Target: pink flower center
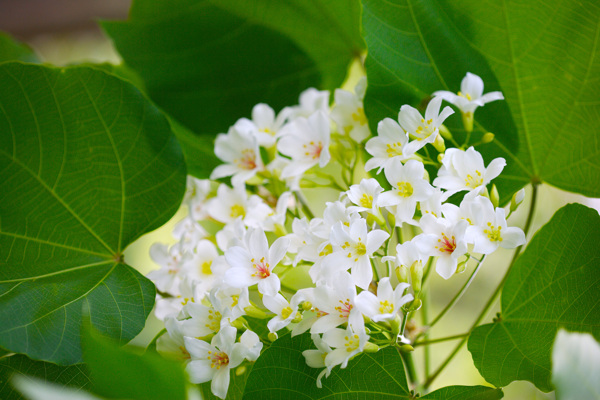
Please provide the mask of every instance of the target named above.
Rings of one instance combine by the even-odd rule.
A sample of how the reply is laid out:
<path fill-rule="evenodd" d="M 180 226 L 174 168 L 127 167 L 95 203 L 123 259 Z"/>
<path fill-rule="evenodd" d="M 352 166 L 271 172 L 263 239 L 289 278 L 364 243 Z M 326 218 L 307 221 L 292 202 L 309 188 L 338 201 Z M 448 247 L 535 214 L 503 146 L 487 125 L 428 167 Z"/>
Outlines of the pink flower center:
<path fill-rule="evenodd" d="M 253 149 L 244 149 L 241 153 L 241 158 L 237 159 L 234 161 L 237 166 L 242 169 L 251 170 L 255 169 L 257 166 L 256 161 L 256 155 Z"/>
<path fill-rule="evenodd" d="M 353 305 L 351 304 L 349 299 L 346 299 L 346 301 L 339 300 L 340 306 L 335 307 L 335 308 L 339 313 L 341 318 L 347 319 L 353 307 Z"/>
<path fill-rule="evenodd" d="M 305 154 L 305 155 L 310 157 L 316 160 L 317 159 L 319 158 L 323 148 L 323 144 L 320 140 L 317 144 L 313 141 L 312 140 L 309 144 L 305 144 L 302 146 L 306 149 Z"/>
<path fill-rule="evenodd" d="M 227 354 L 223 352 L 213 352 L 209 351 L 208 353 L 208 357 L 207 357 L 211 362 L 211 368 L 214 368 L 219 369 L 223 366 L 227 366 L 229 363 L 229 358 Z"/>
<path fill-rule="evenodd" d="M 435 246 L 435 248 L 439 250 L 440 252 L 445 253 L 451 254 L 456 248 L 456 241 L 454 236 L 452 236 L 451 240 L 447 237 L 445 233 L 442 233 L 442 238 L 438 240 L 439 246 Z"/>
<path fill-rule="evenodd" d="M 251 259 L 251 261 L 253 264 L 253 268 L 255 269 L 255 273 L 250 276 L 254 276 L 253 277 L 257 276 L 262 279 L 264 279 L 270 276 L 270 268 L 269 263 L 265 263 L 264 258 L 265 257 L 262 257 L 259 262 L 255 262 L 255 258 Z"/>

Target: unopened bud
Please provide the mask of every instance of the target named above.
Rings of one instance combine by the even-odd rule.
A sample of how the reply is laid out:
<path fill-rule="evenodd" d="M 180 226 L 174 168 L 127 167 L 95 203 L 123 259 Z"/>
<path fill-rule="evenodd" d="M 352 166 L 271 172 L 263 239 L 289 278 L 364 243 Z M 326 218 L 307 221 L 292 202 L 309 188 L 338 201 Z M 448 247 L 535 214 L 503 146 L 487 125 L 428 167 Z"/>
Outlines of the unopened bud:
<path fill-rule="evenodd" d="M 471 112 L 465 112 L 467 113 L 462 113 L 462 118 L 464 127 L 467 132 L 472 132 L 473 130 L 473 113 Z"/>
<path fill-rule="evenodd" d="M 363 350 L 365 353 L 374 353 L 378 351 L 379 350 L 379 346 L 373 343 L 369 342 L 367 342 L 364 347 Z"/>
<path fill-rule="evenodd" d="M 411 277 L 411 285 L 416 297 L 421 290 L 421 287 L 423 275 L 423 268 L 422 263 L 419 259 L 412 264 L 410 269 Z"/>
<path fill-rule="evenodd" d="M 396 314 L 395 318 L 391 321 L 390 320 L 390 325 L 393 333 L 396 335 L 398 335 L 400 331 L 401 321 L 402 323 L 402 318 L 400 315 Z"/>
<path fill-rule="evenodd" d="M 238 366 L 240 367 L 236 368 L 235 373 L 236 376 L 240 376 L 244 374 L 247 370 L 246 366 Z"/>
<path fill-rule="evenodd" d="M 278 338 L 278 337 L 277 333 L 273 332 L 269 332 L 268 336 L 268 340 L 272 342 L 276 341 Z"/>
<path fill-rule="evenodd" d="M 498 207 L 499 203 L 499 194 L 497 188 L 495 184 L 493 184 L 490 193 L 490 201 L 491 201 L 493 206 L 496 207 Z"/>
<path fill-rule="evenodd" d="M 413 312 L 418 310 L 421 308 L 422 304 L 422 303 L 421 299 L 415 299 L 411 304 L 409 310 L 409 312 Z"/>
<path fill-rule="evenodd" d="M 484 144 L 492 142 L 495 138 L 495 136 L 493 133 L 489 132 L 488 132 L 484 134 L 481 139 L 481 143 Z"/>
<path fill-rule="evenodd" d="M 308 311 L 312 309 L 312 303 L 308 301 L 305 301 L 301 303 L 301 307 L 304 311 Z"/>
<path fill-rule="evenodd" d="M 511 200 L 510 207 L 510 211 L 513 212 L 516 210 L 523 201 L 525 196 L 525 190 L 521 189 L 514 194 Z"/>
<path fill-rule="evenodd" d="M 436 137 L 435 142 L 434 140 L 433 145 L 438 152 L 443 153 L 445 150 L 446 149 L 445 144 L 443 137 L 439 134 Z"/>
<path fill-rule="evenodd" d="M 448 128 L 444 125 L 442 123 L 439 128 L 439 132 L 444 139 L 448 140 L 452 140 L 453 137 L 451 133 Z"/>
<path fill-rule="evenodd" d="M 259 319 L 265 319 L 267 316 L 265 312 L 257 307 L 253 305 L 252 305 L 245 307 L 244 310 L 248 316 Z"/>
<path fill-rule="evenodd" d="M 233 321 L 230 321 L 231 326 L 232 326 L 239 330 L 244 328 L 244 325 L 246 321 L 241 317 Z"/>
<path fill-rule="evenodd" d="M 467 259 L 461 262 L 457 265 L 457 269 L 455 273 L 458 274 L 463 272 L 466 270 L 466 266 L 468 262 L 469 259 L 467 257 Z"/>
<path fill-rule="evenodd" d="M 387 218 L 389 222 L 391 227 L 394 227 L 396 223 L 396 221 L 395 214 L 391 213 L 388 213 L 387 216 Z"/>
<path fill-rule="evenodd" d="M 403 265 L 399 266 L 395 269 L 395 271 L 396 275 L 400 283 L 407 283 L 408 281 L 408 272 L 409 272 L 407 267 Z"/>
<path fill-rule="evenodd" d="M 442 163 L 443 157 L 444 159 L 444 155 L 445 154 L 442 153 L 438 154 L 437 159 L 437 161 L 440 163 Z"/>
<path fill-rule="evenodd" d="M 414 351 L 414 349 L 411 345 L 407 344 L 400 346 L 399 350 L 406 353 Z"/>

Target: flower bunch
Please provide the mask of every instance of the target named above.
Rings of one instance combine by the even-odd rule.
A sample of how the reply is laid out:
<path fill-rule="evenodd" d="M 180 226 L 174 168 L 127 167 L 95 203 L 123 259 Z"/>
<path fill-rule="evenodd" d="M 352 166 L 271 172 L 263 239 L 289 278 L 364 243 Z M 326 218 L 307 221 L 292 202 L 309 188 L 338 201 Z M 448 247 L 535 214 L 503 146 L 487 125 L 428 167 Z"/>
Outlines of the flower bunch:
<path fill-rule="evenodd" d="M 317 385 L 337 366 L 344 368 L 356 354 L 411 343 L 404 330 L 409 314 L 419 308 L 424 278 L 431 267 L 446 280 L 465 270 L 470 257 L 476 260 L 478 269 L 485 256 L 500 247 L 513 248 L 526 242 L 523 230 L 507 226 L 505 208 L 499 207 L 495 187 L 489 192 L 488 186 L 503 170 L 506 161 L 498 157 L 486 166 L 480 153 L 466 143 L 459 147 L 443 122 L 455 112 L 449 105 L 441 109 L 443 99 L 461 109 L 466 130 L 470 135 L 474 110 L 490 101 L 503 98 L 499 92 L 482 96 L 483 84 L 478 76 L 467 73 L 458 96 L 436 91 L 423 114 L 407 104 L 401 107 L 397 120 L 386 118 L 377 125 L 377 136 L 371 137 L 363 107 L 366 82 L 361 80 L 354 93 L 339 89 L 335 91 L 334 105 L 330 109 L 329 92 L 309 89 L 300 95 L 299 104 L 276 113 L 269 105 L 259 104 L 252 109 L 252 119 L 242 118 L 216 139 L 215 153 L 224 163 L 213 170 L 210 180 L 189 179 L 185 202 L 190 212 L 172 231 L 177 241 L 172 247 L 158 243 L 151 247 L 151 257 L 161 268 L 148 274 L 159 290 L 155 314 L 165 322 L 166 333 L 157 340 L 158 350 L 175 354 L 187 362 L 187 370 L 193 383 L 211 382 L 213 394 L 225 398 L 232 369 L 257 360 L 263 348 L 284 332 L 295 336 L 309 331 L 316 348 L 303 351 L 308 366 L 322 369 Z M 330 199 L 326 202 L 308 201 L 307 194 Z M 446 149 L 446 140 L 457 146 Z M 222 181 L 230 177 L 231 185 Z"/>

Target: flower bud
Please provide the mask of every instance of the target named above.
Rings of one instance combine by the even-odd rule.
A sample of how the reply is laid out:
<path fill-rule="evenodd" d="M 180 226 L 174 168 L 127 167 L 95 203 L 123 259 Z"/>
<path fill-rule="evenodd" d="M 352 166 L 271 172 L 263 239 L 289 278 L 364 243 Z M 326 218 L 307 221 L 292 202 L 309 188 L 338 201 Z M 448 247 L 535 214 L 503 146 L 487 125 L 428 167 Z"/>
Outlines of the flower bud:
<path fill-rule="evenodd" d="M 236 368 L 235 373 L 236 376 L 240 376 L 244 374 L 247 370 L 246 366 L 243 366 L 243 365 Z"/>
<path fill-rule="evenodd" d="M 512 198 L 511 200 L 510 207 L 510 211 L 513 212 L 516 210 L 523 201 L 525 196 L 525 189 L 523 188 L 515 193 Z"/>
<path fill-rule="evenodd" d="M 402 318 L 400 315 L 396 314 L 395 318 L 391 321 L 390 320 L 390 325 L 393 333 L 396 335 L 398 335 L 400 331 L 401 321 L 402 323 Z"/>
<path fill-rule="evenodd" d="M 407 344 L 405 344 L 399 347 L 400 351 L 401 351 L 406 353 L 414 351 L 414 349 L 411 345 Z"/>
<path fill-rule="evenodd" d="M 473 130 L 473 113 L 471 112 L 465 112 L 467 113 L 462 113 L 462 119 L 464 127 L 467 132 L 472 132 Z"/>
<path fill-rule="evenodd" d="M 453 137 L 451 133 L 448 128 L 444 125 L 442 123 L 439 128 L 439 132 L 442 137 L 447 140 L 452 140 Z"/>
<path fill-rule="evenodd" d="M 495 136 L 493 133 L 489 132 L 488 132 L 484 134 L 481 139 L 481 143 L 484 144 L 492 142 L 495 138 Z"/>
<path fill-rule="evenodd" d="M 416 298 L 421 291 L 421 287 L 423 275 L 423 268 L 422 263 L 419 259 L 412 264 L 410 269 L 411 277 L 411 285 Z"/>
<path fill-rule="evenodd" d="M 301 306 L 302 310 L 307 311 L 311 310 L 312 308 L 312 303 L 308 301 L 305 301 L 301 303 Z"/>
<path fill-rule="evenodd" d="M 245 307 L 244 310 L 248 316 L 259 319 L 265 319 L 267 316 L 265 312 L 257 307 L 253 305 L 252 305 Z"/>
<path fill-rule="evenodd" d="M 268 336 L 268 340 L 272 342 L 276 341 L 278 338 L 278 337 L 277 333 L 273 332 L 269 332 Z"/>
<path fill-rule="evenodd" d="M 444 157 L 444 153 L 440 153 L 439 155 L 438 153 L 437 160 L 440 163 L 442 163 L 442 161 Z"/>
<path fill-rule="evenodd" d="M 493 184 L 490 193 L 490 201 L 491 201 L 493 206 L 496 207 L 498 207 L 499 203 L 499 194 L 497 188 L 495 184 Z"/>
<path fill-rule="evenodd" d="M 230 321 L 230 325 L 234 327 L 239 330 L 244 329 L 244 326 L 246 322 L 243 318 L 244 317 L 240 317 L 233 321 Z"/>
<path fill-rule="evenodd" d="M 433 141 L 433 145 L 438 152 L 443 153 L 445 150 L 446 149 L 445 144 L 443 137 L 439 134 L 438 134 L 434 142 Z"/>
<path fill-rule="evenodd" d="M 418 310 L 421 308 L 422 304 L 422 303 L 421 299 L 415 299 L 410 305 L 409 312 L 413 312 Z"/>
<path fill-rule="evenodd" d="M 363 350 L 365 353 L 374 353 L 378 351 L 379 350 L 379 346 L 373 343 L 369 342 L 367 342 L 364 347 Z"/>
<path fill-rule="evenodd" d="M 403 265 L 399 266 L 394 270 L 399 281 L 399 283 L 406 283 L 409 281 L 408 278 L 408 272 L 409 272 L 407 267 Z"/>
<path fill-rule="evenodd" d="M 297 323 L 301 321 L 303 317 L 303 316 L 300 312 L 296 312 L 295 318 L 292 321 L 292 323 Z"/>

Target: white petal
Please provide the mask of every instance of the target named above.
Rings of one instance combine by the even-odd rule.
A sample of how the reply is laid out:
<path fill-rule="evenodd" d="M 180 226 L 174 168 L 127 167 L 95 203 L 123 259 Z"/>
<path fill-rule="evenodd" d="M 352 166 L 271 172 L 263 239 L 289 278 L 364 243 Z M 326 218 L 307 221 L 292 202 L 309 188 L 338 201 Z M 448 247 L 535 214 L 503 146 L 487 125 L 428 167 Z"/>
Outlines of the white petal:
<path fill-rule="evenodd" d="M 215 373 L 211 383 L 211 390 L 214 395 L 222 399 L 225 399 L 230 381 L 230 368 L 222 368 Z"/>
<path fill-rule="evenodd" d="M 213 377 L 215 369 L 210 367 L 212 361 L 205 359 L 203 360 L 194 360 L 188 363 L 186 370 L 189 376 L 191 382 L 197 384 L 206 382 L 211 380 Z"/>

